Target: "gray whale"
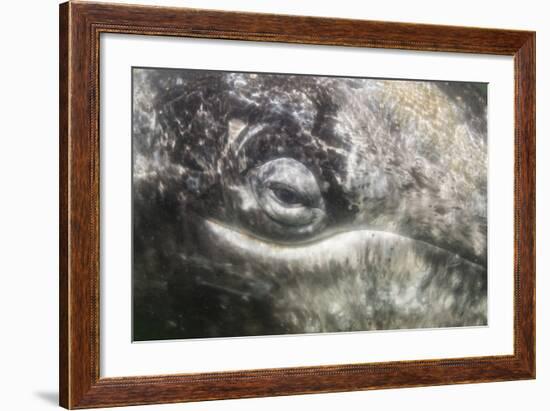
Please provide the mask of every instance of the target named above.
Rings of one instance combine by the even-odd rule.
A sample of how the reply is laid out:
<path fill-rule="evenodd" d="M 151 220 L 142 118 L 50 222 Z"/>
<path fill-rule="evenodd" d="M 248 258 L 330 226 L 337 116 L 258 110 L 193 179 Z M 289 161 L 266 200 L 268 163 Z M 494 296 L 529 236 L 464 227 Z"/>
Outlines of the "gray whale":
<path fill-rule="evenodd" d="M 134 339 L 141 340 L 423 328 L 487 325 L 487 156 L 486 91 L 479 84 L 152 69 L 134 69 L 133 155 L 134 227 Z"/>

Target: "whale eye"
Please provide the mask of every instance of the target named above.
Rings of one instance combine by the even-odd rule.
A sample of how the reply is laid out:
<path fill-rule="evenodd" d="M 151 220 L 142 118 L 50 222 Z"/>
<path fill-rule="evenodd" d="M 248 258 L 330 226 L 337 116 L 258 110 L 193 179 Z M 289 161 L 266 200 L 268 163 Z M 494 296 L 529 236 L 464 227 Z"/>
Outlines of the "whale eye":
<path fill-rule="evenodd" d="M 287 186 L 281 183 L 273 182 L 269 184 L 269 188 L 273 193 L 275 197 L 281 204 L 286 205 L 290 207 L 295 207 L 305 205 L 306 199 L 298 192 L 291 187 Z"/>
<path fill-rule="evenodd" d="M 286 227 L 290 230 L 297 230 L 301 233 L 313 232 L 325 218 L 325 209 L 318 183 L 311 171 L 301 163 L 291 158 L 280 158 L 268 162 L 252 170 L 249 174 L 249 181 L 257 202 L 263 212 L 272 220 L 282 226 Z"/>

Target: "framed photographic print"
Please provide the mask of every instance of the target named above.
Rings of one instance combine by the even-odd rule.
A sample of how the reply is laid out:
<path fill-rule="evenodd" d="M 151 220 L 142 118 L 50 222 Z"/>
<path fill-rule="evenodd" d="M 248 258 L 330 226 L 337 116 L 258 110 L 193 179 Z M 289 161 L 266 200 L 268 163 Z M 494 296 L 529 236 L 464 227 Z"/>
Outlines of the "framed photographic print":
<path fill-rule="evenodd" d="M 69 409 L 525 379 L 535 378 L 535 32 L 138 6 L 71 2 L 60 5 L 60 404 Z"/>

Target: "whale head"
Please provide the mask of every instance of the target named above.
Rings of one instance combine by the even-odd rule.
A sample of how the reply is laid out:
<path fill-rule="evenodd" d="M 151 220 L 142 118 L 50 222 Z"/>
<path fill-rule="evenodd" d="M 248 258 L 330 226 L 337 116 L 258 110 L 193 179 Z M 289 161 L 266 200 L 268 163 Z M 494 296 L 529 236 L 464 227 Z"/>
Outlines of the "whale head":
<path fill-rule="evenodd" d="M 134 69 L 134 306 L 138 339 L 208 337 L 484 325 L 487 321 L 487 206 L 486 93 L 482 85 L 474 84 L 289 75 Z"/>

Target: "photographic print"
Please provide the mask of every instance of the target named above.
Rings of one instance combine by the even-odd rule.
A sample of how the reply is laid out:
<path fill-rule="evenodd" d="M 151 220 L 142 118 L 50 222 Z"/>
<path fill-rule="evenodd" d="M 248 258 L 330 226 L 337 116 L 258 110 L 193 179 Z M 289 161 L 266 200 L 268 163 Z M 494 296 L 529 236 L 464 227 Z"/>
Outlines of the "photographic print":
<path fill-rule="evenodd" d="M 487 83 L 367 78 L 134 67 L 132 71 L 132 104 L 133 340 L 137 341 L 453 327 L 487 326 Z"/>

